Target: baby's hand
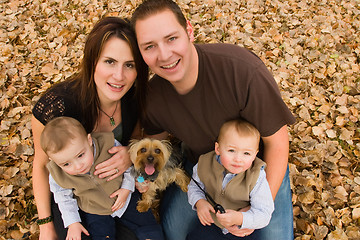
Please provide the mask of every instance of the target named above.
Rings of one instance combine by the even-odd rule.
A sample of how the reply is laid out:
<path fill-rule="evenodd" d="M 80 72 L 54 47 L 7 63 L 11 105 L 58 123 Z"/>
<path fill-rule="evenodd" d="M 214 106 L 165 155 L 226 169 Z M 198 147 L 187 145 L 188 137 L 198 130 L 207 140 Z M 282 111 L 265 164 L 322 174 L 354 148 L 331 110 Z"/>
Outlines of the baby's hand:
<path fill-rule="evenodd" d="M 120 188 L 122 189 L 120 189 L 116 191 L 112 194 L 111 193 L 110 198 L 113 198 L 117 196 L 117 198 L 111 210 L 114 212 L 118 210 L 124 206 L 128 196 L 130 194 L 130 190 Z"/>
<path fill-rule="evenodd" d="M 141 182 L 138 181 L 138 178 L 135 182 L 135 186 L 140 193 L 142 193 L 147 192 L 149 188 L 149 185 L 150 181 L 148 180 L 144 180 Z"/>
<path fill-rule="evenodd" d="M 68 231 L 67 235 L 66 240 L 81 240 L 81 234 L 82 232 L 88 236 L 90 236 L 89 235 L 88 231 L 84 228 L 80 222 L 76 222 L 68 226 Z"/>
<path fill-rule="evenodd" d="M 220 224 L 224 226 L 226 228 L 228 228 L 234 225 L 242 225 L 242 213 L 234 210 L 228 209 L 226 209 L 226 212 L 222 214 L 218 212 L 216 215 L 217 218 Z"/>
<path fill-rule="evenodd" d="M 195 205 L 197 209 L 197 214 L 200 221 L 202 225 L 210 225 L 214 222 L 211 216 L 210 212 L 216 213 L 215 212 L 215 211 L 211 204 L 207 201 L 204 199 L 199 199 L 201 200 L 197 201 Z"/>

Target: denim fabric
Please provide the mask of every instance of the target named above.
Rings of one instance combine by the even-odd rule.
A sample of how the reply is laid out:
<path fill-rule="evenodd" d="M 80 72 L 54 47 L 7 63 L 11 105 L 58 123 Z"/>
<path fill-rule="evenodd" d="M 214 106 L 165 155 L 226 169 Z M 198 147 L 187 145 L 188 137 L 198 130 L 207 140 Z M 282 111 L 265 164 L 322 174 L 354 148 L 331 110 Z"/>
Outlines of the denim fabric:
<path fill-rule="evenodd" d="M 161 207 L 161 219 L 163 229 L 167 240 L 185 240 L 187 233 L 191 231 L 197 221 L 197 216 L 196 211 L 192 210 L 191 206 L 188 202 L 187 193 L 181 191 L 179 187 L 175 185 L 171 185 L 166 191 L 162 200 Z"/>
<path fill-rule="evenodd" d="M 233 235 L 229 233 L 224 235 L 222 232 L 220 228 L 213 224 L 210 226 L 204 226 L 198 221 L 196 225 L 196 227 L 192 232 L 188 234 L 186 240 L 198 240 L 202 239 L 207 240 L 247 240 L 254 239 L 250 236 L 252 235 L 245 237 L 238 237 Z"/>
<path fill-rule="evenodd" d="M 268 226 L 262 229 L 256 231 L 250 235 L 253 239 L 270 240 L 276 239 L 277 240 L 294 240 L 293 225 L 293 215 L 292 196 L 290 185 L 289 172 L 289 168 L 288 168 L 285 175 L 281 186 L 279 190 L 275 199 L 275 211 L 273 212 L 271 220 Z"/>
<path fill-rule="evenodd" d="M 162 225 L 167 240 L 185 240 L 187 233 L 191 232 L 196 226 L 197 220 L 197 216 L 196 212 L 192 210 L 190 205 L 187 200 L 187 195 L 184 193 L 176 186 L 171 186 L 166 192 L 162 201 Z M 293 230 L 293 219 L 292 204 L 290 183 L 289 176 L 289 171 L 288 168 L 281 186 L 277 194 L 275 201 L 275 211 L 273 212 L 271 220 L 268 226 L 262 229 L 254 231 L 249 237 L 249 239 L 269 240 L 290 240 L 294 239 Z"/>

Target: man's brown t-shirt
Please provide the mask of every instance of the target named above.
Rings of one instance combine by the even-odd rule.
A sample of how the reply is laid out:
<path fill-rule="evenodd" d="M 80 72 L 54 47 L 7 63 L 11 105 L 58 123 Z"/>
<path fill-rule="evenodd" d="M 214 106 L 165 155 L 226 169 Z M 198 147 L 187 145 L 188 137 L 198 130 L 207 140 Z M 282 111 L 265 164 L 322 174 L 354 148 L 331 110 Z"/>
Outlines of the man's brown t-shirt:
<path fill-rule="evenodd" d="M 280 129 L 284 125 L 294 123 L 294 118 L 282 99 L 276 82 L 264 64 L 255 54 L 244 48 L 229 44 L 204 44 L 195 46 L 199 57 L 199 72 L 196 84 L 190 92 L 184 95 L 178 94 L 173 86 L 166 80 L 156 75 L 151 80 L 146 112 L 148 119 L 144 122 L 145 133 L 152 135 L 166 131 L 182 141 L 193 151 L 196 162 L 199 155 L 212 151 L 221 126 L 225 121 L 237 118 L 242 118 L 253 124 L 260 132 L 261 136 L 270 136 Z"/>

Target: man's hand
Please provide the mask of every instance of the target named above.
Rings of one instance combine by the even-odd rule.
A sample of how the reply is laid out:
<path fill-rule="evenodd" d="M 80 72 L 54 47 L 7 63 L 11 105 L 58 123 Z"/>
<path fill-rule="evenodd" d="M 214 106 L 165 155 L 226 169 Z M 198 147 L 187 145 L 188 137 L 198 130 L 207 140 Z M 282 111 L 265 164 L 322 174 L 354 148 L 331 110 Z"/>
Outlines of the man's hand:
<path fill-rule="evenodd" d="M 254 231 L 254 229 L 239 229 L 237 225 L 233 225 L 235 226 L 232 226 L 226 229 L 230 232 L 230 233 L 236 236 L 240 237 L 244 237 L 249 235 L 253 233 Z"/>

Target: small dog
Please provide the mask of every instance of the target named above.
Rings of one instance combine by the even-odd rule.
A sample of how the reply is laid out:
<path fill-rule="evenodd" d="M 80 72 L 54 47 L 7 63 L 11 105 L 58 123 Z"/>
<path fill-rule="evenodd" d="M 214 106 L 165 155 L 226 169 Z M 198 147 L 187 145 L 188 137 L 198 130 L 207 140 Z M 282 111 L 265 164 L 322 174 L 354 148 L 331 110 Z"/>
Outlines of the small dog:
<path fill-rule="evenodd" d="M 137 210 L 140 212 L 145 212 L 151 209 L 155 217 L 158 221 L 160 221 L 158 207 L 159 209 L 160 198 L 159 194 L 167 188 L 167 186 L 174 182 L 180 187 L 182 191 L 187 192 L 187 187 L 189 183 L 190 179 L 182 168 L 176 163 L 175 159 L 171 157 L 172 147 L 169 141 L 165 140 L 159 140 L 147 138 L 140 140 L 131 140 L 129 151 L 130 158 L 134 165 L 134 175 L 139 183 L 146 181 L 149 182 L 149 188 L 147 192 L 142 193 L 142 199 L 138 201 Z"/>

